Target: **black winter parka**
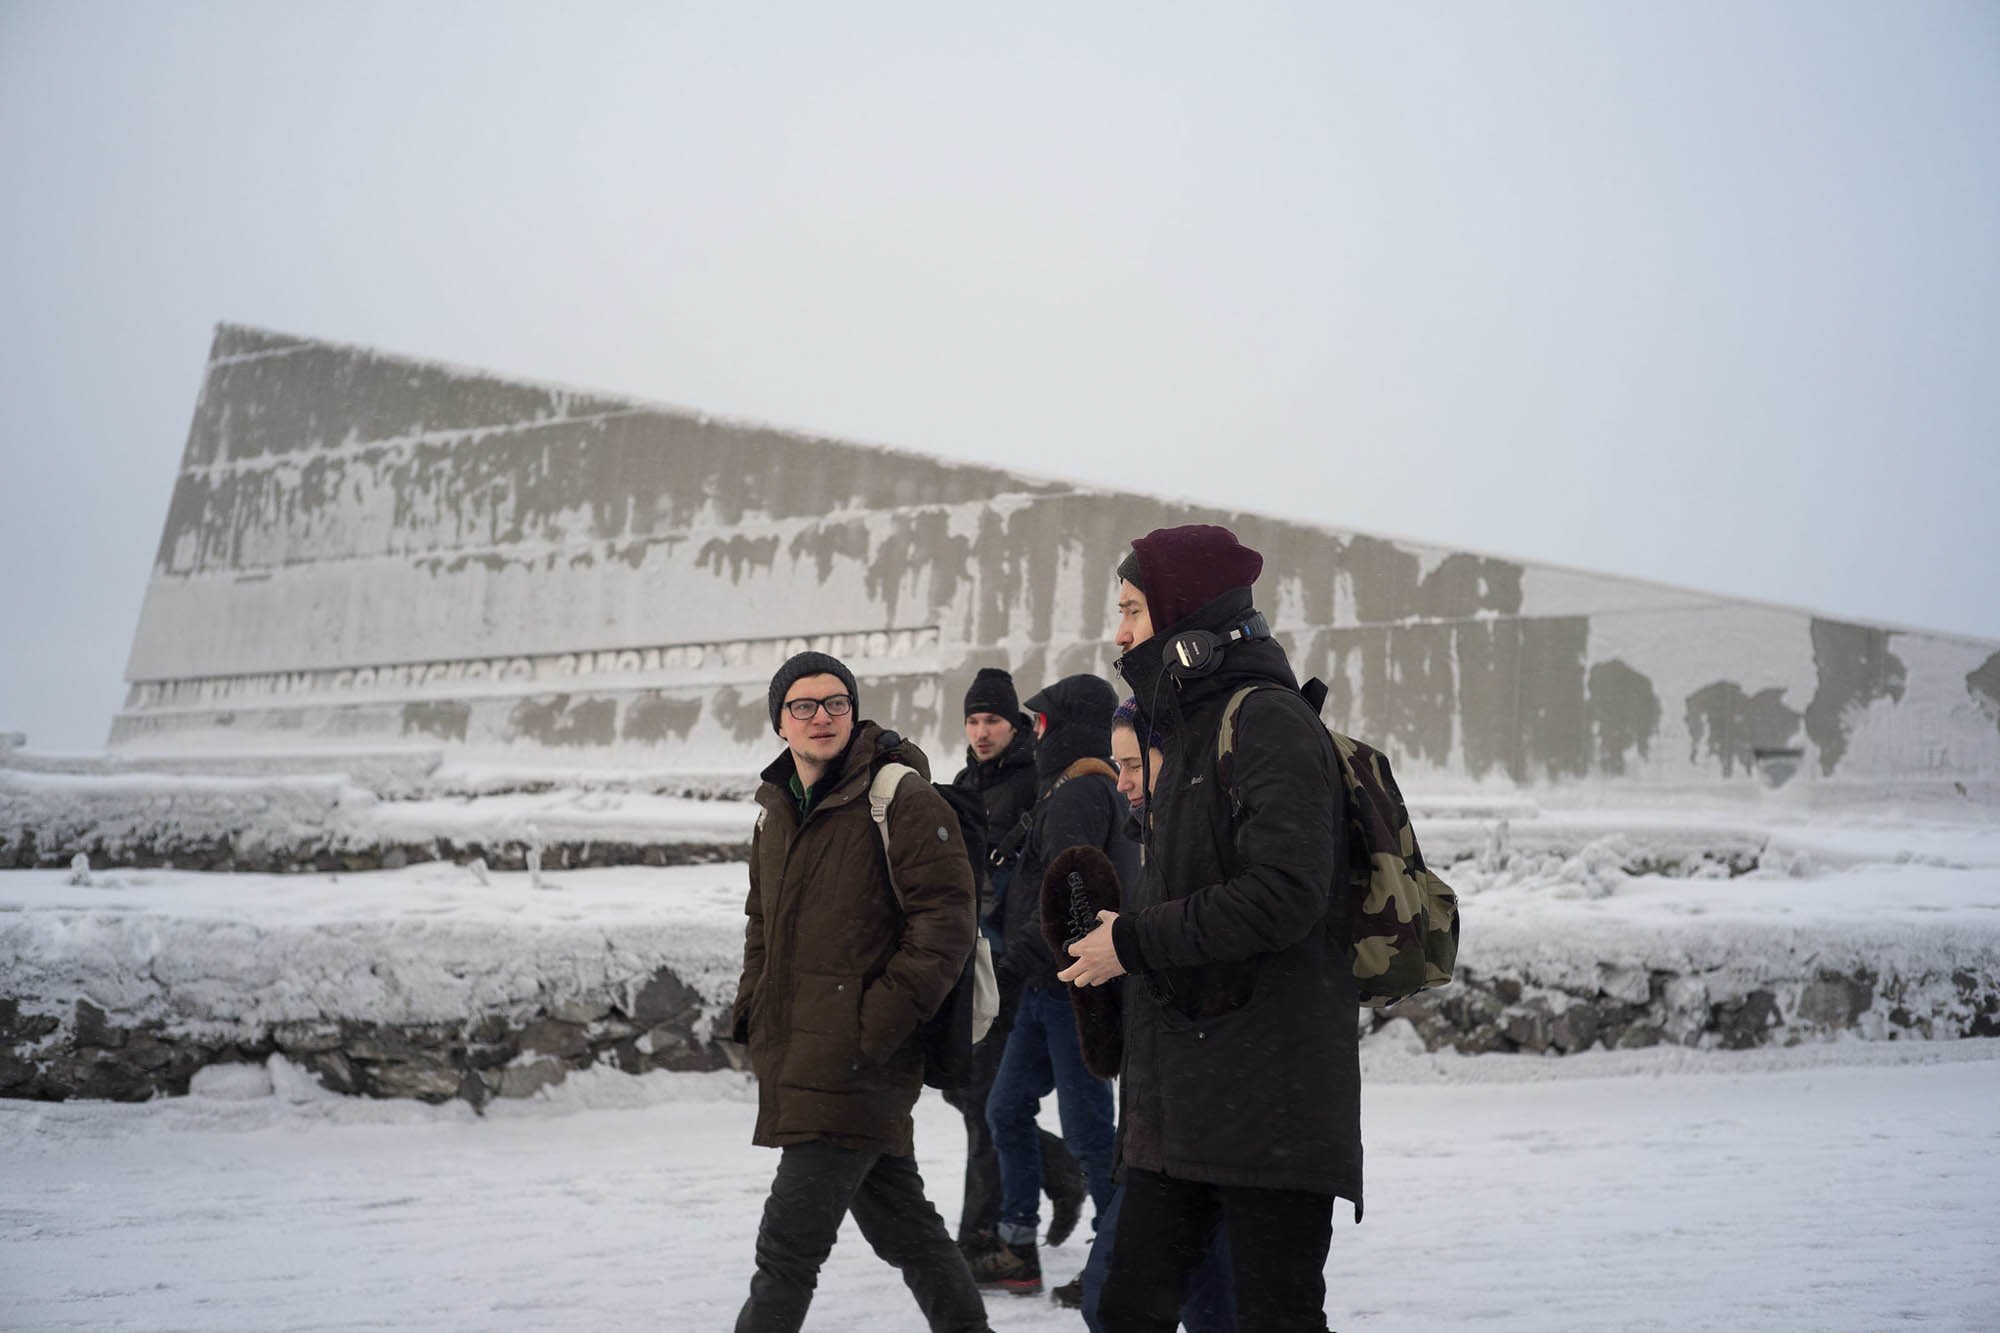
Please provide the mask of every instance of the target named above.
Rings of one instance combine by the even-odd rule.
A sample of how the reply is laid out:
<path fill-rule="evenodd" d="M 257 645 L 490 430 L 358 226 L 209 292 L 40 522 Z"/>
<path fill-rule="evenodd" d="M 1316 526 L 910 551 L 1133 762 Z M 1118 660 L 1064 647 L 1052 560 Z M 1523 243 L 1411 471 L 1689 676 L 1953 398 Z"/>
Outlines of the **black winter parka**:
<path fill-rule="evenodd" d="M 1025 820 L 1035 801 L 1038 789 L 1036 773 L 1037 744 L 1032 724 L 1024 715 L 1014 718 L 1015 734 L 1008 747 L 987 761 L 979 761 L 968 746 L 965 765 L 953 779 L 952 786 L 980 797 L 986 811 L 985 842 L 989 853 L 1001 848 L 1011 832 Z M 982 881 L 985 887 L 979 907 L 980 919 L 986 921 L 993 908 L 992 891 L 1008 881 L 1005 868 L 1018 858 L 1018 841 L 997 874 Z"/>
<path fill-rule="evenodd" d="M 1008 747 L 989 760 L 979 761 L 968 746 L 965 765 L 954 778 L 952 785 L 979 795 L 987 807 L 987 844 L 993 848 L 1026 817 L 1037 796 L 1036 761 L 1037 743 L 1030 720 L 1018 715 L 1014 720 L 1015 734 Z"/>
<path fill-rule="evenodd" d="M 1356 996 L 1345 898 L 1345 792 L 1328 732 L 1303 697 L 1281 647 L 1270 638 L 1233 644 L 1215 674 L 1181 684 L 1163 674 L 1164 633 L 1136 647 L 1117 663 L 1147 715 L 1161 714 L 1169 750 L 1150 802 L 1152 828 L 1145 865 L 1113 932 L 1124 980 L 1125 1058 L 1121 1081 L 1120 1150 L 1125 1165 L 1218 1185 L 1303 1189 L 1348 1197 L 1360 1217 L 1362 1189 Z M 1240 706 L 1229 786 L 1216 771 L 1217 740 L 1223 708 L 1236 690 L 1259 682 L 1284 688 L 1257 690 Z M 1249 590 L 1236 590 L 1176 625 L 1221 630 L 1251 614 Z"/>

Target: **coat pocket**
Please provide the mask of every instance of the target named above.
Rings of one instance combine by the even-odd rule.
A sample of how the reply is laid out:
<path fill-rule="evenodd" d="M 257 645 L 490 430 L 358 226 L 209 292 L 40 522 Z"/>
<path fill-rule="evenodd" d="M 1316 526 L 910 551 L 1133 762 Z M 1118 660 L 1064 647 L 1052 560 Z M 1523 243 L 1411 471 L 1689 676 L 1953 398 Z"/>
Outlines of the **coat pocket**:
<path fill-rule="evenodd" d="M 1330 1127 L 1340 1107 L 1341 1075 L 1319 1025 L 1329 1031 L 1334 1020 L 1310 1002 L 1312 979 L 1264 967 L 1246 1004 L 1212 1017 L 1190 1020 L 1178 1014 L 1160 1029 L 1157 1046 L 1163 1145 L 1168 1170 L 1204 1168 L 1264 1174 L 1281 1181 L 1287 1172 L 1325 1171 L 1336 1146 Z"/>
<path fill-rule="evenodd" d="M 792 996 L 791 1026 L 781 1080 L 789 1085 L 831 1091 L 847 1090 L 856 1084 L 860 1066 L 860 1018 L 862 986 L 859 974 L 797 973 Z"/>
<path fill-rule="evenodd" d="M 865 990 L 860 1013 L 859 1037 L 862 1062 L 871 1067 L 897 1063 L 921 1024 L 905 992 L 888 984 L 885 979 L 877 977 Z"/>
<path fill-rule="evenodd" d="M 1218 1017 L 1194 1021 L 1176 1012 L 1160 1027 L 1157 1049 L 1163 1140 L 1169 1164 L 1238 1165 L 1259 1155 L 1253 1126 L 1264 1116 L 1267 1102 L 1290 1094 L 1283 1077 L 1286 1067 L 1282 1052 L 1273 1048 L 1279 1033 L 1265 1020 L 1264 1007 L 1253 1001 Z"/>

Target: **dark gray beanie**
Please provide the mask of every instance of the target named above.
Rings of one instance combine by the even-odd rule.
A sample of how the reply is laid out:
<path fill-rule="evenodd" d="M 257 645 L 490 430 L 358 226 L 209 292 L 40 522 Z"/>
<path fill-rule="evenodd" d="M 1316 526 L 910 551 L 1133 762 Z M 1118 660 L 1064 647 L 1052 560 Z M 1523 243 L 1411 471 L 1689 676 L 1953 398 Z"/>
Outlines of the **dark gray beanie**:
<path fill-rule="evenodd" d="M 794 655 L 779 668 L 770 683 L 768 697 L 768 713 L 774 732 L 781 732 L 779 717 L 786 695 L 792 684 L 805 677 L 820 674 L 831 674 L 839 679 L 854 702 L 854 714 L 859 715 L 858 687 L 850 670 L 839 659 L 824 653 L 808 651 Z"/>
<path fill-rule="evenodd" d="M 992 713 L 1011 723 L 1015 722 L 1020 710 L 1016 688 L 1009 672 L 999 668 L 986 667 L 978 670 L 964 697 L 963 715 L 967 717 L 975 713 Z"/>
<path fill-rule="evenodd" d="M 1130 583 L 1142 593 L 1147 591 L 1141 576 L 1137 552 L 1129 551 L 1116 569 L 1116 578 Z"/>

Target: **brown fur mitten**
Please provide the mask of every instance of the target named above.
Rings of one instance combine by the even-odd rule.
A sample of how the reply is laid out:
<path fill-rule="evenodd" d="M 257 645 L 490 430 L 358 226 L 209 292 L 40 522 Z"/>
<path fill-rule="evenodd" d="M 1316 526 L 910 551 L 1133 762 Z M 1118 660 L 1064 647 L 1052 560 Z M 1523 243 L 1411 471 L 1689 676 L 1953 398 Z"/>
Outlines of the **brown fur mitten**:
<path fill-rule="evenodd" d="M 1069 941 L 1097 928 L 1097 911 L 1119 909 L 1120 887 L 1116 870 L 1106 855 L 1096 847 L 1078 846 L 1063 850 L 1050 865 L 1041 884 L 1041 921 L 1044 937 L 1061 971 L 1075 961 L 1065 947 Z M 1069 988 L 1086 1068 L 1099 1078 L 1115 1078 L 1122 1062 L 1122 987 L 1110 985 Z"/>

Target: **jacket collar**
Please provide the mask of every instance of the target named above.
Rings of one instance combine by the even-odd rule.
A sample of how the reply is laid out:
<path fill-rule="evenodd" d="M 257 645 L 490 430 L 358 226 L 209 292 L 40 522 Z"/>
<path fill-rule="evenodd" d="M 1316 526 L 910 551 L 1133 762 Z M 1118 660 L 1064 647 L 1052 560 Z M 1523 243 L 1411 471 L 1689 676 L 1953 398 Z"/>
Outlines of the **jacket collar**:
<path fill-rule="evenodd" d="M 828 775 L 816 784 L 811 813 L 845 804 L 865 792 L 879 761 L 893 757 L 910 764 L 928 778 L 928 767 L 921 755 L 904 748 L 900 739 L 871 721 L 860 721 L 844 754 L 829 768 Z M 763 783 L 756 797 L 766 808 L 787 807 L 797 817 L 798 803 L 791 791 L 792 780 L 798 775 L 795 759 L 787 747 L 760 775 Z M 894 744 L 884 743 L 893 737 Z"/>
<path fill-rule="evenodd" d="M 988 760 L 980 761 L 968 745 L 966 752 L 966 766 L 972 771 L 979 787 L 993 786 L 1015 769 L 1025 766 L 1030 768 L 1034 767 L 1037 747 L 1032 719 L 1018 714 L 1014 720 L 1015 734 L 1008 747 Z"/>
<path fill-rule="evenodd" d="M 1234 589 L 1137 646 L 1114 664 L 1133 691 L 1141 715 L 1171 740 L 1184 720 L 1246 685 L 1271 682 L 1297 692 L 1298 682 L 1281 646 L 1272 638 L 1241 641 L 1226 647 L 1219 668 L 1209 675 L 1180 683 L 1165 671 L 1165 645 L 1173 634 L 1190 628 L 1221 632 L 1241 623 L 1255 611 L 1249 589 Z"/>

